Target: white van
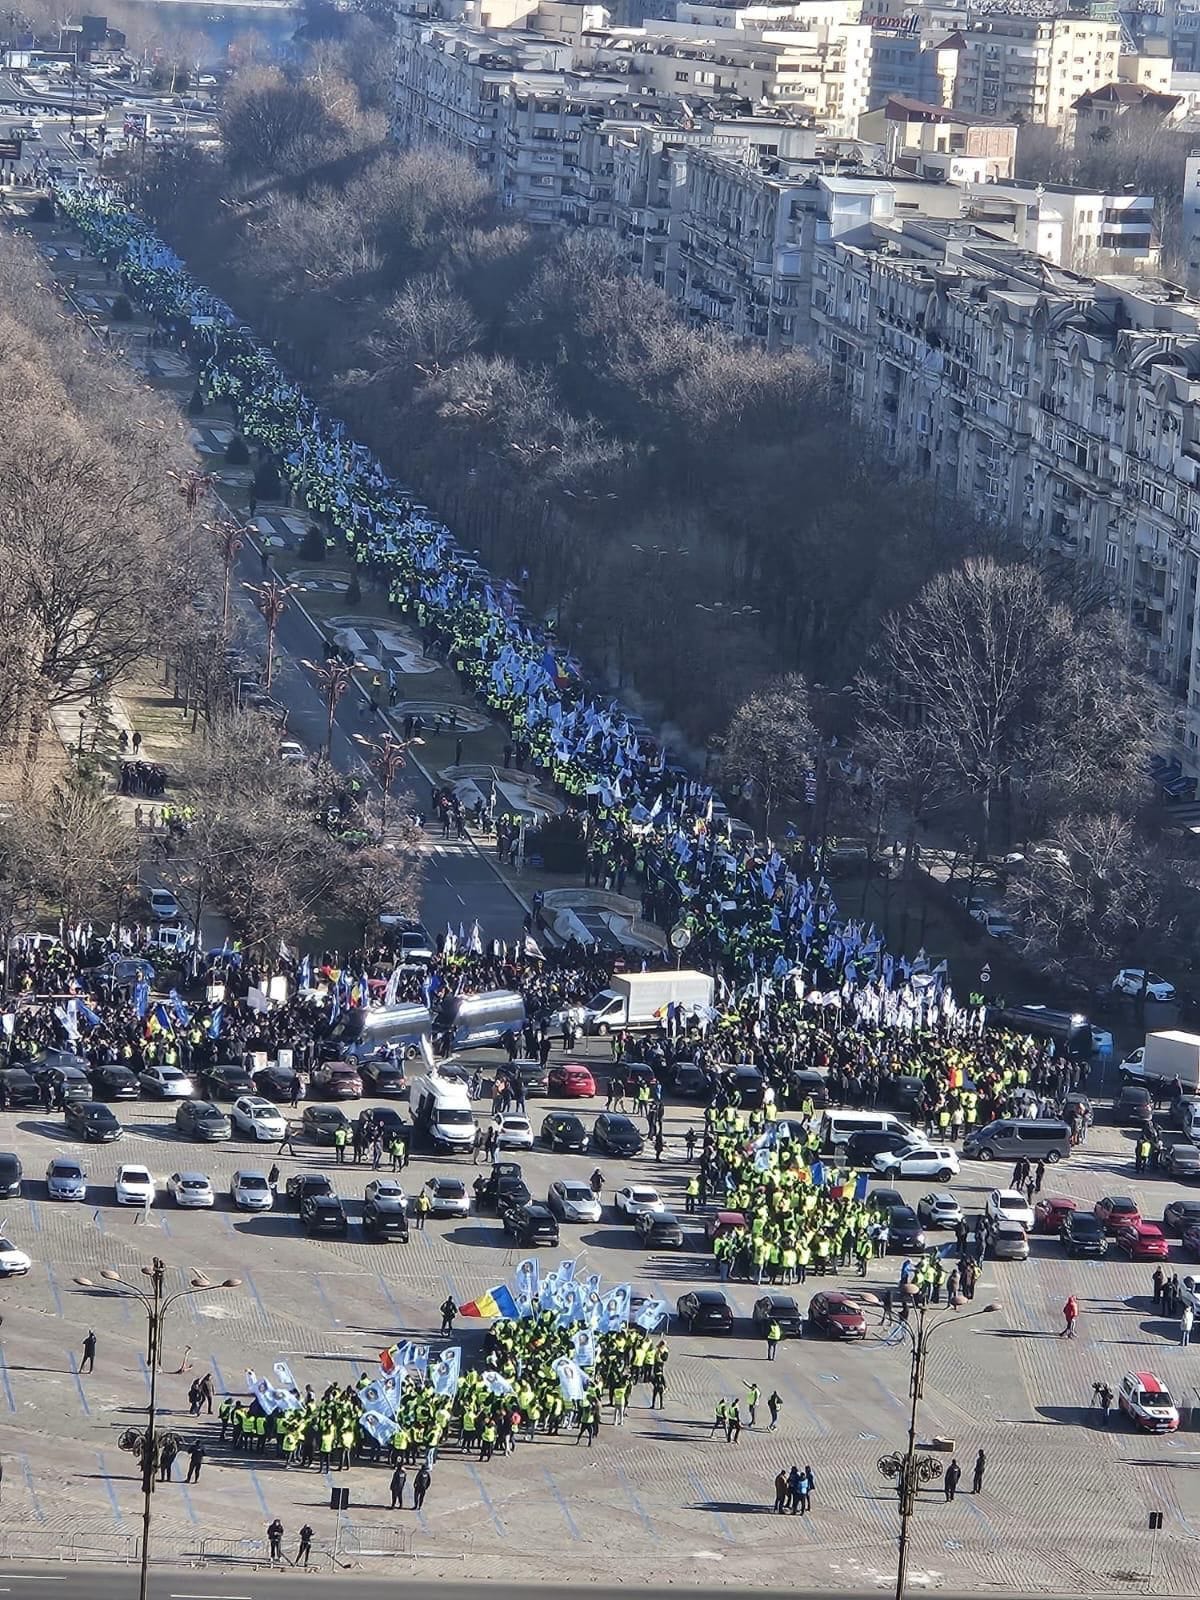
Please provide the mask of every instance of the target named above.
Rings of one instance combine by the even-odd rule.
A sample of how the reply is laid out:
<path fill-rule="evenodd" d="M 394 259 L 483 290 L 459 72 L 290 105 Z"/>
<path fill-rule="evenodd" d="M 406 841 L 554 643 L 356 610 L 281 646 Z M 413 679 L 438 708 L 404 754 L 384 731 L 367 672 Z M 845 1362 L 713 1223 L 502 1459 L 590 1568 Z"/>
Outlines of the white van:
<path fill-rule="evenodd" d="M 892 1132 L 915 1138 L 922 1137 L 911 1126 L 887 1111 L 847 1111 L 830 1109 L 823 1114 L 820 1126 L 822 1153 L 843 1156 L 850 1138 L 855 1134 L 867 1132 Z"/>
<path fill-rule="evenodd" d="M 473 1148 L 476 1133 L 476 1126 L 469 1097 L 465 1086 L 458 1080 L 443 1076 L 435 1071 L 413 1082 L 410 1089 L 409 1101 L 414 1126 L 426 1135 L 435 1148 L 451 1151 L 467 1151 Z"/>

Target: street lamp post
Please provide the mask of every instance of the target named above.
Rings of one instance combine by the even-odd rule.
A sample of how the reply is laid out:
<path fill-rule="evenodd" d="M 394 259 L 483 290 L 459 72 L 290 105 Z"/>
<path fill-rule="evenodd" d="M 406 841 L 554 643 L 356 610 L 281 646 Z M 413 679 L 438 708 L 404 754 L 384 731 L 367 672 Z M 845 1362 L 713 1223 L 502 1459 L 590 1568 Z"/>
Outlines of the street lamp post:
<path fill-rule="evenodd" d="M 223 599 L 221 622 L 222 632 L 227 628 L 230 597 L 230 588 L 232 568 L 244 542 L 245 532 L 241 525 L 231 520 L 223 520 L 212 526 L 223 565 L 224 576 Z"/>
<path fill-rule="evenodd" d="M 404 741 L 395 737 L 389 730 L 378 741 L 373 741 L 360 734 L 354 734 L 354 740 L 369 752 L 370 763 L 382 789 L 381 832 L 386 836 L 388 800 L 391 788 L 396 776 L 406 763 L 409 748 L 414 745 L 424 745 L 424 740 L 418 736 Z"/>
<path fill-rule="evenodd" d="M 920 1485 L 940 1479 L 943 1471 L 942 1463 L 932 1456 L 917 1454 L 916 1440 L 919 1401 L 923 1396 L 924 1372 L 929 1338 L 937 1327 L 946 1320 L 960 1322 L 1001 1310 L 1000 1303 L 991 1303 L 963 1318 L 954 1311 L 929 1320 L 927 1303 L 915 1307 L 916 1330 L 907 1322 L 900 1324 L 908 1335 L 912 1346 L 910 1378 L 910 1415 L 906 1450 L 881 1457 L 877 1464 L 882 1475 L 897 1480 L 900 1522 L 895 1600 L 905 1600 L 907 1574 L 909 1527 Z"/>
<path fill-rule="evenodd" d="M 242 586 L 256 597 L 256 604 L 264 618 L 267 631 L 267 658 L 265 680 L 265 688 L 269 692 L 272 685 L 276 636 L 278 625 L 286 606 L 286 596 L 299 586 L 293 583 L 283 583 L 273 577 L 258 585 L 246 583 Z"/>
<path fill-rule="evenodd" d="M 338 658 L 331 658 L 321 665 L 305 658 L 300 664 L 316 675 L 324 688 L 327 712 L 327 725 L 324 755 L 327 761 L 331 760 L 335 713 L 338 703 L 352 680 L 354 670 L 361 665 L 357 662 L 347 663 Z"/>
<path fill-rule="evenodd" d="M 127 1281 L 113 1268 L 102 1268 L 98 1276 L 105 1282 L 98 1284 L 83 1275 L 75 1277 L 74 1282 L 82 1288 L 103 1290 L 116 1296 L 138 1300 L 147 1313 L 147 1362 L 150 1374 L 146 1429 L 141 1439 L 140 1463 L 142 1468 L 143 1522 L 139 1592 L 139 1600 L 147 1600 L 153 1493 L 155 1481 L 157 1376 L 162 1347 L 162 1331 L 166 1312 L 178 1301 L 214 1291 L 240 1287 L 242 1279 L 228 1278 L 220 1283 L 211 1283 L 202 1273 L 193 1272 L 189 1287 L 170 1294 L 165 1293 L 166 1264 L 156 1256 L 150 1265 L 139 1268 L 148 1282 L 145 1288 Z"/>

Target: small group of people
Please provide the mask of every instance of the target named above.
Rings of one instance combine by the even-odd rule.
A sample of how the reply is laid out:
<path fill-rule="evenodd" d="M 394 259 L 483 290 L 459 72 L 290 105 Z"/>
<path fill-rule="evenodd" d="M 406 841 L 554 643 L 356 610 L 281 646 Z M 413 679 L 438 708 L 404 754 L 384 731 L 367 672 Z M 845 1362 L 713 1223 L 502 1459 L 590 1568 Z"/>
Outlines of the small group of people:
<path fill-rule="evenodd" d="M 812 1468 L 808 1465 L 802 1470 L 794 1463 L 786 1473 L 781 1467 L 774 1480 L 775 1496 L 774 1512 L 778 1514 L 804 1515 L 811 1511 L 811 1499 L 815 1486 L 815 1480 Z"/>

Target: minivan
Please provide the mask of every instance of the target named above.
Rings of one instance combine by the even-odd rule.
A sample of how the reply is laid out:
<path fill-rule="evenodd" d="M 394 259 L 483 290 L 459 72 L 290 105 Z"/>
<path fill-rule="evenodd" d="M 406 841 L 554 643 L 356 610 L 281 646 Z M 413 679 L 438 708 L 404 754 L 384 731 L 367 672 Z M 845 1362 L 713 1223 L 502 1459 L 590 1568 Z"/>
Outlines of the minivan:
<path fill-rule="evenodd" d="M 996 1159 L 1014 1160 L 1023 1156 L 1035 1160 L 1044 1160 L 1052 1164 L 1071 1155 L 1071 1131 L 1065 1122 L 1049 1119 L 1009 1119 L 997 1120 L 967 1133 L 962 1147 L 964 1156 L 985 1161 Z"/>
<path fill-rule="evenodd" d="M 820 1126 L 822 1151 L 827 1154 L 844 1154 L 851 1135 L 869 1132 L 895 1132 L 916 1138 L 916 1130 L 889 1112 L 883 1111 L 870 1112 L 833 1110 L 824 1112 Z"/>

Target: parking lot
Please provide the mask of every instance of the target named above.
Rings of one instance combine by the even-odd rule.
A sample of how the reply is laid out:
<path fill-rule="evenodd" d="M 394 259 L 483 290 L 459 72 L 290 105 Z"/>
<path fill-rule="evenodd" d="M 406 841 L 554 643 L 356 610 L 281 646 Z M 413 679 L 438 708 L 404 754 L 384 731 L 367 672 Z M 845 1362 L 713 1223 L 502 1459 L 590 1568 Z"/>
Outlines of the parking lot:
<path fill-rule="evenodd" d="M 147 1400 L 145 1322 L 138 1306 L 74 1284 L 109 1264 L 127 1273 L 157 1254 L 181 1288 L 195 1269 L 243 1286 L 182 1303 L 170 1314 L 159 1388 L 165 1426 L 204 1437 L 210 1452 L 200 1484 L 164 1486 L 156 1502 L 156 1536 L 164 1553 L 196 1550 L 202 1540 L 258 1537 L 275 1514 L 292 1533 L 305 1518 L 331 1538 L 328 1485 L 269 1456 L 229 1456 L 216 1441 L 215 1419 L 188 1417 L 185 1393 L 195 1377 L 211 1371 L 219 1395 L 244 1389 L 244 1372 L 287 1360 L 301 1383 L 349 1382 L 399 1337 L 436 1334 L 442 1300 L 464 1302 L 509 1279 L 520 1256 L 493 1213 L 413 1223 L 409 1243 L 365 1240 L 359 1221 L 372 1166 L 310 1144 L 280 1158 L 275 1144 L 181 1141 L 172 1104 L 141 1101 L 114 1106 L 126 1130 L 119 1142 L 84 1146 L 67 1138 L 61 1113 L 24 1110 L 0 1115 L 0 1145 L 18 1152 L 26 1173 L 24 1197 L 1 1203 L 6 1233 L 34 1259 L 30 1275 L 1 1285 L 0 1417 L 5 1421 L 0 1525 L 14 1550 L 80 1527 L 108 1537 L 135 1533 L 141 1502 L 134 1464 L 116 1445 Z M 431 1573 L 471 1554 L 497 1575 L 553 1576 L 568 1561 L 640 1581 L 685 1576 L 767 1582 L 782 1552 L 802 1547 L 813 1584 L 884 1583 L 894 1561 L 895 1502 L 876 1460 L 903 1443 L 907 1425 L 908 1347 L 871 1320 L 865 1343 L 789 1340 L 773 1365 L 749 1325 L 755 1284 L 724 1285 L 736 1318 L 731 1336 L 689 1337 L 672 1320 L 666 1409 L 651 1413 L 641 1390 L 622 1428 L 603 1426 L 595 1450 L 575 1447 L 573 1434 L 521 1444 L 513 1458 L 480 1465 L 444 1451 L 423 1514 L 387 1512 L 387 1469 L 357 1466 L 338 1476 L 352 1496 L 341 1536 L 369 1546 L 373 1529 L 402 1520 Z M 914 1564 L 932 1582 L 975 1575 L 1044 1589 L 1119 1588 L 1149 1563 L 1147 1511 L 1166 1513 L 1155 1562 L 1182 1586 L 1200 1581 L 1194 1548 L 1200 1493 L 1189 1472 L 1200 1454 L 1186 1411 L 1200 1391 L 1176 1324 L 1153 1314 L 1150 1263 L 1066 1259 L 1057 1239 L 1034 1237 L 1028 1261 L 986 1262 L 971 1310 L 997 1300 L 1002 1310 L 955 1326 L 951 1311 L 931 1338 L 920 1436 L 950 1438 L 967 1475 L 980 1445 L 989 1457 L 984 1492 L 945 1504 L 939 1491 L 918 1509 Z M 668 1104 L 664 1159 L 598 1160 L 605 1177 L 600 1223 L 562 1223 L 560 1249 L 540 1252 L 544 1266 L 562 1257 L 664 1301 L 717 1282 L 698 1218 L 684 1216 L 685 1128 L 700 1126 L 697 1108 Z M 1158 1173 L 1134 1177 L 1131 1137 L 1102 1123 L 1072 1160 L 1048 1171 L 1047 1187 L 1092 1205 L 1106 1194 L 1131 1194 L 1151 1220 L 1181 1188 Z M 1089 1406 L 1093 1381 L 1117 1383 L 1126 1369 L 1154 1371 L 1185 1410 L 1185 1426 L 1174 1437 L 1143 1437 L 1122 1423 L 1104 1433 Z M 309 1239 L 281 1197 L 288 1177 L 324 1172 L 350 1213 L 347 1237 Z M 683 1222 L 683 1247 L 643 1247 L 612 1199 L 629 1180 L 655 1185 Z M 715 1403 L 753 1381 L 783 1401 L 779 1430 L 744 1429 L 736 1447 L 711 1434 Z M 972 1216 L 1009 1168 L 966 1161 L 954 1182 L 901 1181 L 907 1200 L 949 1186 Z M 513 1151 L 536 1201 L 556 1179 L 588 1180 L 596 1156 Z M 770 1518 L 774 1473 L 794 1463 L 812 1466 L 817 1486 L 810 1518 Z M 278 1160 L 281 1198 L 269 1213 L 235 1211 L 228 1193 L 236 1169 L 266 1171 Z M 121 1162 L 148 1165 L 161 1190 L 152 1212 L 116 1207 L 113 1184 Z M 89 1174 L 86 1202 L 49 1202 L 43 1175 L 52 1156 L 76 1155 Z M 805 1307 L 818 1288 L 894 1285 L 901 1257 L 871 1262 L 866 1286 L 852 1272 L 787 1289 Z M 168 1177 L 190 1169 L 212 1178 L 213 1209 L 180 1209 L 163 1192 Z M 474 1176 L 470 1161 L 416 1153 L 401 1179 L 411 1195 L 432 1175 Z M 604 1102 L 530 1100 L 535 1133 L 548 1110 L 578 1112 L 589 1125 Z M 1072 1291 L 1081 1307 L 1078 1339 L 1060 1341 L 1061 1305 Z M 466 1362 L 478 1362 L 484 1324 L 459 1321 Z M 78 1373 L 82 1340 L 90 1327 L 99 1339 L 94 1375 Z M 1173 1239 L 1170 1270 L 1190 1271 Z M 600 1046 L 589 1058 L 604 1081 Z"/>

